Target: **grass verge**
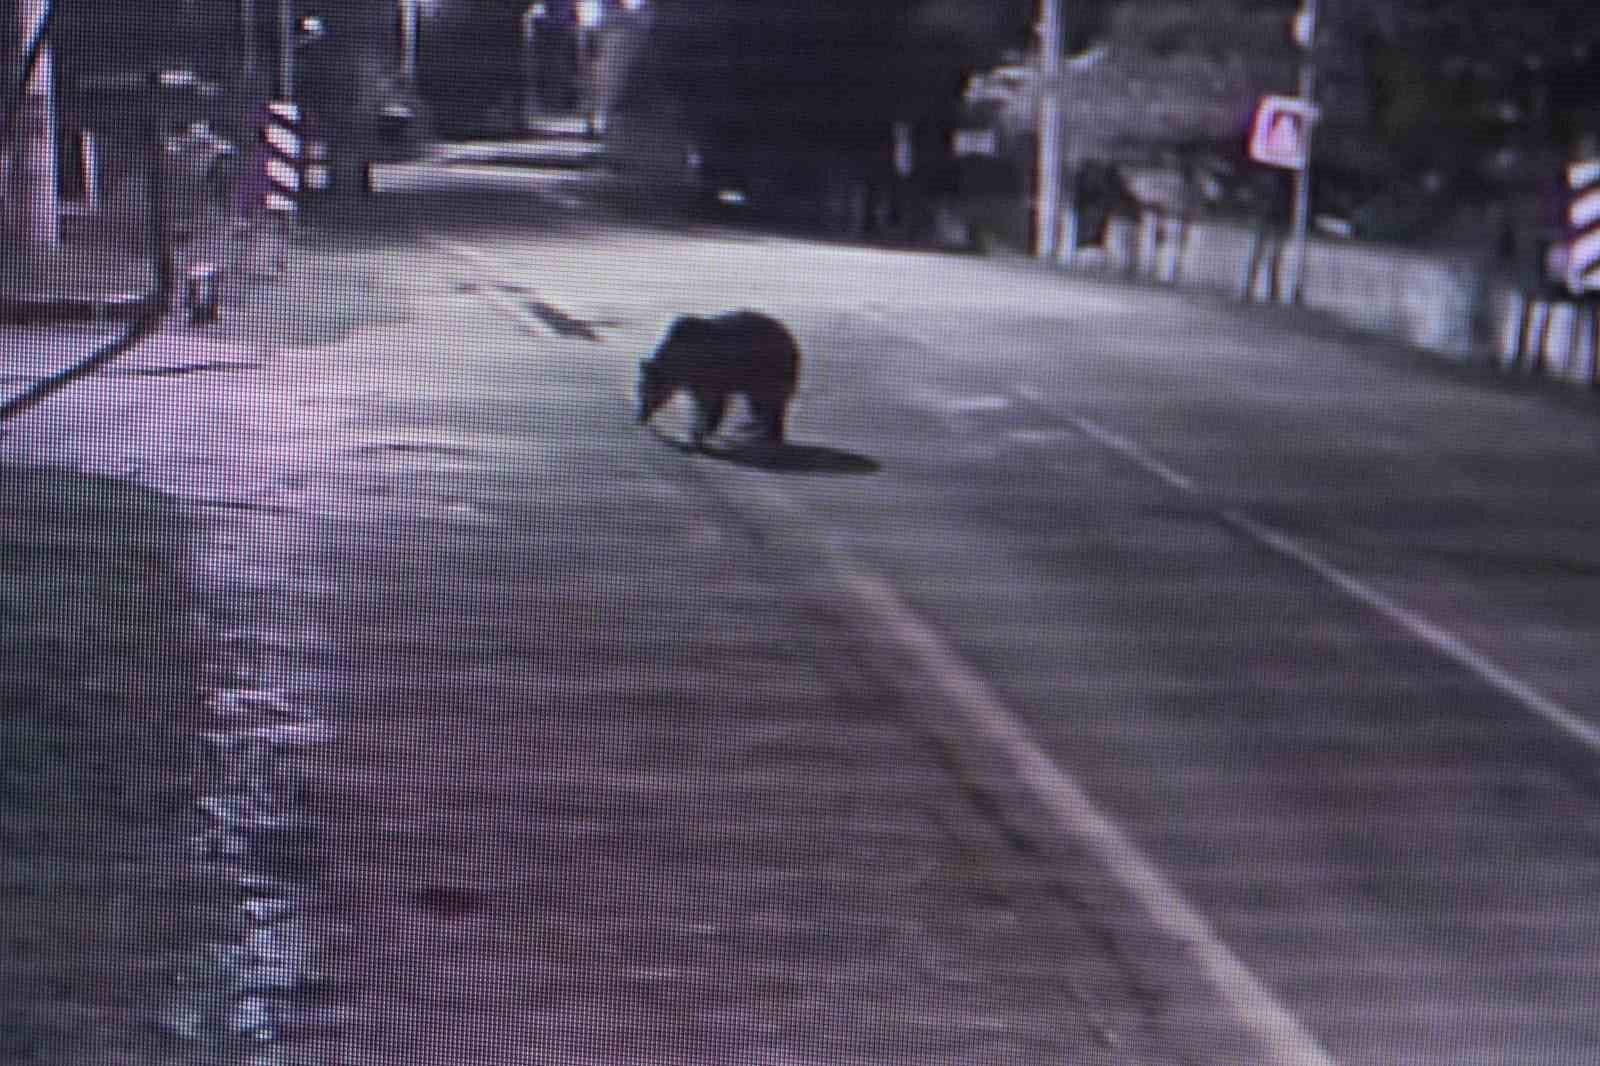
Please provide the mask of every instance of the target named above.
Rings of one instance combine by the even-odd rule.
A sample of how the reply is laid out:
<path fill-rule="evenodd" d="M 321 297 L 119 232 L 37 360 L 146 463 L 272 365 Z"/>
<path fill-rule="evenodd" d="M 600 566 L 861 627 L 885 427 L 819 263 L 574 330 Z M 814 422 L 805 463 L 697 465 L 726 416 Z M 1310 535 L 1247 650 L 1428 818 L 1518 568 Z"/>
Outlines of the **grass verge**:
<path fill-rule="evenodd" d="M 147 1063 L 177 1061 L 181 1053 L 149 1023 L 166 989 L 165 970 L 215 912 L 183 857 L 178 815 L 191 787 L 187 754 L 199 692 L 201 650 L 180 570 L 185 525 L 175 507 L 158 494 L 129 483 L 56 469 L 0 467 L 0 916 L 0 1063 Z"/>

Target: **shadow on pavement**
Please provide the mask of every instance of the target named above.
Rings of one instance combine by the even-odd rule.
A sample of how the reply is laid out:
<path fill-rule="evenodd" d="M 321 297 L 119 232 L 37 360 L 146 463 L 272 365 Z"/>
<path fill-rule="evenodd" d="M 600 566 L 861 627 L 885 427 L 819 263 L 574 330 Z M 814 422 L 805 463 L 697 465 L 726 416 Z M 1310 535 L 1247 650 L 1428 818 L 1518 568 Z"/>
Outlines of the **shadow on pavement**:
<path fill-rule="evenodd" d="M 101 365 L 133 347 L 160 327 L 162 316 L 156 298 L 146 298 L 147 307 L 135 320 L 123 327 L 117 335 L 105 341 L 81 358 L 76 358 L 61 370 L 35 382 L 19 393 L 0 402 L 0 424 L 44 401 L 53 393 L 77 379 L 93 372 Z"/>
<path fill-rule="evenodd" d="M 836 474 L 871 474 L 880 470 L 880 464 L 872 458 L 843 450 L 817 445 L 785 443 L 777 445 L 750 444 L 727 447 L 713 446 L 701 448 L 702 453 L 711 458 L 737 465 L 783 473 Z"/>

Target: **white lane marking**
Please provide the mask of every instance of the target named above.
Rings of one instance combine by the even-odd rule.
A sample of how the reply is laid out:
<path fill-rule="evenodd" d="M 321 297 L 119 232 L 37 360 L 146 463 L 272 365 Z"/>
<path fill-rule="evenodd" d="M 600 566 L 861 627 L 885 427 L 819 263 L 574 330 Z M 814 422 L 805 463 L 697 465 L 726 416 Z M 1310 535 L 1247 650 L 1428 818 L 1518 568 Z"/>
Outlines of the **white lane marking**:
<path fill-rule="evenodd" d="M 529 311 L 525 305 L 511 294 L 492 286 L 477 291 L 474 295 L 486 300 L 505 316 L 523 329 L 542 334 L 556 335 L 556 331 Z M 493 261 L 484 253 L 472 246 L 433 234 L 418 233 L 420 239 L 448 257 L 465 262 L 492 280 L 500 276 Z"/>
<path fill-rule="evenodd" d="M 1071 838 L 1092 852 L 1137 901 L 1155 926 L 1185 945 L 1211 985 L 1233 1013 L 1236 1022 L 1259 1042 L 1263 1061 L 1274 1066 L 1336 1066 L 1335 1061 L 1294 1014 L 1281 1004 L 1221 939 L 1204 917 L 1096 804 L 1070 774 L 1055 764 L 996 692 L 885 580 L 869 571 L 846 550 L 824 536 L 817 544 L 838 581 L 902 651 L 907 652 L 958 712 L 992 741 L 1015 767 L 1020 778 Z M 789 528 L 818 529 L 805 507 L 780 490 L 753 480 L 748 485 L 774 508 L 794 516 L 785 523 Z"/>
<path fill-rule="evenodd" d="M 1162 481 L 1183 492 L 1193 494 L 1199 492 L 1196 483 L 1190 478 L 1157 459 L 1132 440 L 1083 417 L 1067 415 L 1066 421 L 1086 436 L 1123 456 Z"/>
<path fill-rule="evenodd" d="M 924 395 L 933 397 L 932 404 L 949 414 L 985 413 L 1004 409 L 1010 405 L 1010 398 L 1000 395 L 983 395 L 946 397 L 941 394 L 929 392 Z"/>
<path fill-rule="evenodd" d="M 1223 520 L 1265 547 L 1302 565 L 1345 593 L 1374 610 L 1450 660 L 1462 666 L 1530 712 L 1542 718 L 1595 751 L 1600 751 L 1600 730 L 1563 705 L 1538 691 L 1458 636 L 1419 613 L 1400 604 L 1331 563 L 1292 538 L 1231 508 L 1220 513 Z"/>
<path fill-rule="evenodd" d="M 1251 540 L 1314 573 L 1351 598 L 1371 608 L 1438 653 L 1467 670 L 1528 711 L 1550 723 L 1594 751 L 1600 752 L 1600 729 L 1557 701 L 1548 697 L 1454 633 L 1401 604 L 1342 569 L 1283 532 L 1229 508 L 1218 513 L 1225 523 Z M 1196 481 L 1159 461 L 1134 442 L 1087 419 L 1069 415 L 1065 419 L 1085 435 L 1120 454 L 1155 477 L 1189 494 L 1200 492 Z"/>

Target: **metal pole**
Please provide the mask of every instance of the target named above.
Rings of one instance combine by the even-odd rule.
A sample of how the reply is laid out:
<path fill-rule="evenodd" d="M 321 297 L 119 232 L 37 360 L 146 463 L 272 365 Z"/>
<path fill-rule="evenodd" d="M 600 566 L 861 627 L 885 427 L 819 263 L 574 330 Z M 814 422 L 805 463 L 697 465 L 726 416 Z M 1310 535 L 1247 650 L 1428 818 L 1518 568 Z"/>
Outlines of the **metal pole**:
<path fill-rule="evenodd" d="M 1062 31 L 1059 0 L 1041 0 L 1042 6 L 1038 29 L 1040 57 L 1037 88 L 1039 96 L 1036 189 L 1036 214 L 1034 222 L 1034 249 L 1037 257 L 1048 261 L 1054 258 L 1057 240 L 1062 156 L 1059 74 Z"/>
<path fill-rule="evenodd" d="M 294 54 L 296 45 L 294 0 L 278 0 L 279 22 L 279 46 L 278 99 L 286 101 L 294 99 Z"/>
<path fill-rule="evenodd" d="M 419 14 L 418 9 L 419 0 L 400 0 L 401 32 L 401 67 L 402 75 L 408 85 L 415 85 L 417 67 L 418 29 Z"/>
<path fill-rule="evenodd" d="M 26 77 L 16 104 L 15 141 L 17 182 L 16 187 L 20 234 L 28 244 L 38 249 L 53 250 L 60 246 L 60 226 L 58 196 L 58 165 L 56 149 L 52 49 L 45 36 L 52 11 L 48 0 L 21 0 L 16 7 L 22 48 L 34 45 L 31 70 L 24 54 L 21 73 Z"/>
<path fill-rule="evenodd" d="M 244 81 L 246 85 L 253 84 L 255 78 L 257 63 L 256 24 L 256 0 L 240 0 L 241 44 L 243 55 Z"/>
<path fill-rule="evenodd" d="M 1282 304 L 1293 304 L 1299 301 L 1307 245 L 1309 202 L 1310 153 L 1314 122 L 1307 122 L 1302 134 L 1305 152 L 1305 165 L 1293 172 L 1293 194 L 1290 237 L 1284 277 L 1280 279 L 1278 298 Z M 1299 70 L 1298 95 L 1307 104 L 1314 103 L 1315 81 L 1315 64 L 1314 53 L 1318 0 L 1304 0 L 1304 5 L 1297 16 L 1296 38 L 1303 49 Z"/>
<path fill-rule="evenodd" d="M 157 273 L 155 319 L 170 309 L 172 292 L 175 286 L 175 264 L 172 236 L 166 213 L 165 172 L 165 150 L 156 101 L 152 98 L 144 109 L 144 127 L 147 201 L 145 216 L 150 253 L 154 259 Z M 153 81 L 144 90 L 153 97 L 159 92 L 158 83 Z"/>

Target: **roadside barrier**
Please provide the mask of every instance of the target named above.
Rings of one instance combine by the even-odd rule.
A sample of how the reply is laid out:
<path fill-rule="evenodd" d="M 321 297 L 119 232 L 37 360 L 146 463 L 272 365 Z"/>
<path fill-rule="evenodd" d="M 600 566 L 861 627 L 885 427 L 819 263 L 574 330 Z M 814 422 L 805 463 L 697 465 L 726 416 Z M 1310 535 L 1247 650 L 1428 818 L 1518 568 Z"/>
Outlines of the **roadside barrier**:
<path fill-rule="evenodd" d="M 1591 386 L 1600 385 L 1600 298 L 1553 298 L 1542 294 L 1514 291 L 1506 294 L 1504 308 L 1501 313 L 1496 349 L 1497 363 L 1504 370 L 1544 376 Z"/>
<path fill-rule="evenodd" d="M 1350 239 L 1313 236 L 1308 243 L 1298 304 L 1360 329 L 1462 361 L 1485 361 L 1502 370 L 1588 386 L 1600 386 L 1600 293 L 1581 296 L 1522 288 L 1496 277 L 1480 255 L 1425 252 L 1377 246 Z M 1149 208 L 1108 219 L 1103 241 L 1094 246 L 1061 249 L 1057 265 L 1093 268 L 1158 284 L 1209 289 L 1243 302 L 1278 302 L 1284 243 L 1281 233 Z"/>

